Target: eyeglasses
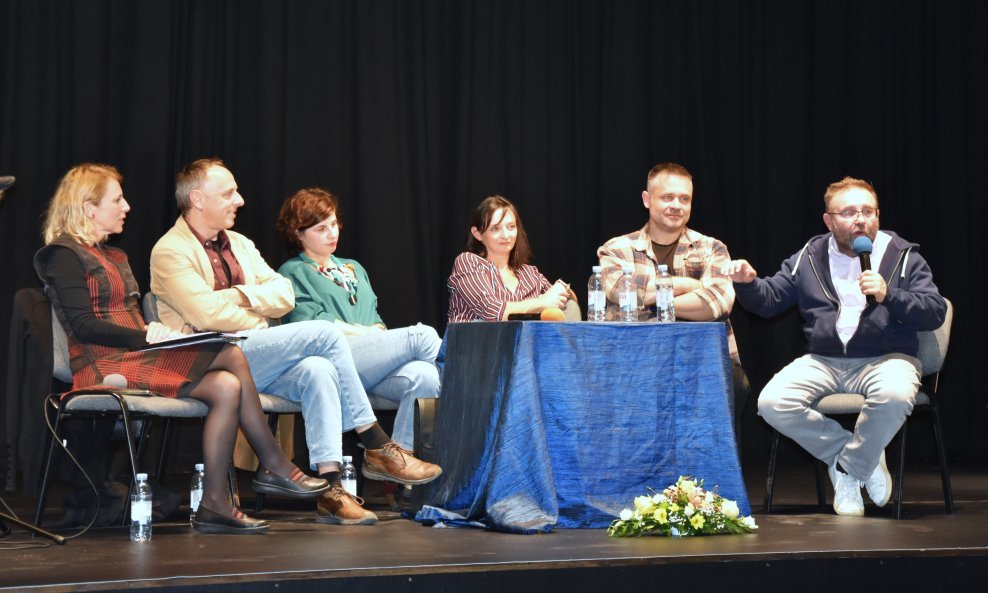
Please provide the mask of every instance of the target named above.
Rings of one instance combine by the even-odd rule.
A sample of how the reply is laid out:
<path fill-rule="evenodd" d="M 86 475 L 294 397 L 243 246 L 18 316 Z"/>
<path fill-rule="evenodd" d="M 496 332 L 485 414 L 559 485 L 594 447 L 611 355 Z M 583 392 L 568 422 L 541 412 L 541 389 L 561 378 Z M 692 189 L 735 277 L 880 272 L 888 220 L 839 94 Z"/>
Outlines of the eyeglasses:
<path fill-rule="evenodd" d="M 846 221 L 851 221 L 856 219 L 860 215 L 866 220 L 871 220 L 879 215 L 879 210 L 875 208 L 866 207 L 859 210 L 851 209 L 847 209 L 837 212 L 827 212 L 827 214 L 838 217 Z"/>

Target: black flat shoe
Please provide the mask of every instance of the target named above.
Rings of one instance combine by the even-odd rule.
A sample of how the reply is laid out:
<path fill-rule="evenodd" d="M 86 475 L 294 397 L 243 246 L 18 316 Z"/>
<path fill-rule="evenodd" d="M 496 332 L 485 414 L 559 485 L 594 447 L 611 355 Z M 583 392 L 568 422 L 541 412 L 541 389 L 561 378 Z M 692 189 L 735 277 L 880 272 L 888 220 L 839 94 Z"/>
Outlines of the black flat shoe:
<path fill-rule="evenodd" d="M 310 477 L 297 468 L 294 469 L 290 478 L 281 477 L 261 467 L 257 471 L 253 479 L 253 488 L 255 492 L 304 499 L 317 497 L 330 489 L 330 483 L 324 479 Z"/>
<path fill-rule="evenodd" d="M 238 510 L 234 509 L 235 516 L 223 515 L 211 510 L 201 504 L 192 523 L 193 528 L 200 533 L 209 534 L 239 534 L 248 535 L 265 533 L 269 527 L 267 521 L 250 518 Z"/>

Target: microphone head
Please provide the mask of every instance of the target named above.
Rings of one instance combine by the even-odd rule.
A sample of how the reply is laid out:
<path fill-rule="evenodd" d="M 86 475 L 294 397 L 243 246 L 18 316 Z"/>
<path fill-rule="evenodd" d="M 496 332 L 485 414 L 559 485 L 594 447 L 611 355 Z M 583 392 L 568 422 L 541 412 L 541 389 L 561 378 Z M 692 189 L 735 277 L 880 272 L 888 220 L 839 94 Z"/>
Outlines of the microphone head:
<path fill-rule="evenodd" d="M 0 176 L 0 192 L 7 190 L 15 184 L 15 176 Z"/>
<path fill-rule="evenodd" d="M 107 386 L 120 388 L 124 389 L 128 387 L 128 380 L 122 375 L 114 373 L 105 376 L 102 383 Z"/>
<path fill-rule="evenodd" d="M 543 310 L 540 314 L 540 319 L 544 321 L 565 321 L 565 316 L 562 310 L 554 307 L 550 307 Z"/>
<path fill-rule="evenodd" d="M 871 253 L 873 248 L 872 241 L 866 236 L 857 236 L 852 243 L 852 247 L 856 254 Z"/>

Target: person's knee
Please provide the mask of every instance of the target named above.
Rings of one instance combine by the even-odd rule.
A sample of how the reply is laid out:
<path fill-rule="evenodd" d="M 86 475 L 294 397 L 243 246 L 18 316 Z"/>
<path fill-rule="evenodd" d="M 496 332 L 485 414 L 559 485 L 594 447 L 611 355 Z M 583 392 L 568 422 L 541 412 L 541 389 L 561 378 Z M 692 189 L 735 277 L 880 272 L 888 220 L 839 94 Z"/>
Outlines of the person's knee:
<path fill-rule="evenodd" d="M 303 359 L 295 366 L 298 371 L 298 379 L 299 383 L 303 388 L 323 390 L 339 383 L 339 377 L 338 372 L 334 364 L 327 359 L 319 356 L 310 356 Z"/>
<path fill-rule="evenodd" d="M 241 380 L 233 373 L 225 370 L 213 372 L 208 384 L 203 386 L 210 392 L 210 400 L 214 406 L 219 406 L 239 408 L 241 399 L 242 385 Z"/>
<path fill-rule="evenodd" d="M 440 386 L 440 381 L 437 369 L 434 364 L 423 361 L 414 361 L 405 365 L 401 372 L 401 377 L 408 381 L 408 386 L 405 393 L 412 395 L 417 398 L 435 398 L 439 396 Z"/>

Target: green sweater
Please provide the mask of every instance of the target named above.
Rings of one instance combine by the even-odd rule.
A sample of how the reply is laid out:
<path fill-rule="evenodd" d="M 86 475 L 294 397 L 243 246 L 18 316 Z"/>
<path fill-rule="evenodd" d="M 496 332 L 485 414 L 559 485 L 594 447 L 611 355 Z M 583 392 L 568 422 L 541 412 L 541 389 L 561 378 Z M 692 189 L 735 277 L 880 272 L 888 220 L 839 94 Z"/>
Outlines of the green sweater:
<path fill-rule="evenodd" d="M 356 304 L 350 304 L 348 291 L 317 271 L 318 264 L 302 253 L 285 262 L 277 272 L 291 280 L 295 294 L 295 309 L 285 317 L 287 322 L 292 322 L 319 319 L 332 321 L 339 320 L 347 323 L 367 326 L 384 323 L 377 311 L 377 297 L 372 288 L 366 271 L 357 261 L 331 256 L 334 263 L 340 267 L 351 267 L 356 278 Z"/>

